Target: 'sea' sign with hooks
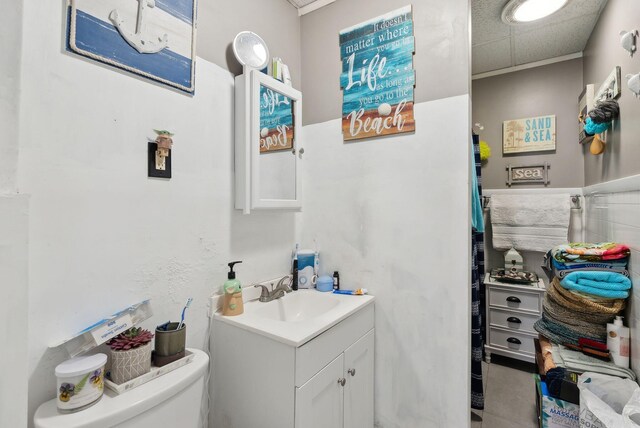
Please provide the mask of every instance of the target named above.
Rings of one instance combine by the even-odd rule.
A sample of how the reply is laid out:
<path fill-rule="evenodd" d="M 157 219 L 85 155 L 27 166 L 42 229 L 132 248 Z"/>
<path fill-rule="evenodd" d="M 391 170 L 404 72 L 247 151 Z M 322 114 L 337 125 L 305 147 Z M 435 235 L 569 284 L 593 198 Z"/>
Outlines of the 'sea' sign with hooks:
<path fill-rule="evenodd" d="M 546 185 L 549 184 L 548 173 L 549 165 L 545 162 L 545 164 L 528 166 L 514 166 L 508 165 L 507 168 L 508 174 L 507 185 L 510 186 L 513 184 L 534 184 L 538 183 Z"/>

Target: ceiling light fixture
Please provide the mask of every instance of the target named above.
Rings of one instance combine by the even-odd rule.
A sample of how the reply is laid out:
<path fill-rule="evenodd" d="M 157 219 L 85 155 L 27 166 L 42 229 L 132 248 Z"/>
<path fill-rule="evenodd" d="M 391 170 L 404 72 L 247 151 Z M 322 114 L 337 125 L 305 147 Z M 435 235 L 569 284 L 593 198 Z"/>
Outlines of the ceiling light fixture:
<path fill-rule="evenodd" d="M 549 16 L 558 11 L 568 4 L 569 0 L 512 0 L 507 3 L 502 12 L 502 21 L 511 25 L 533 22 Z"/>

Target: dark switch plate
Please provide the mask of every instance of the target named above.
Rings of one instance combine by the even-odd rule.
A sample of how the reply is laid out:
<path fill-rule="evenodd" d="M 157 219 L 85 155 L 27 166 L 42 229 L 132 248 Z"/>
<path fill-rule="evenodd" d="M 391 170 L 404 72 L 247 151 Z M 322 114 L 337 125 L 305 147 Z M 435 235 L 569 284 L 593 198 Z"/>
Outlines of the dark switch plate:
<path fill-rule="evenodd" d="M 171 178 L 172 176 L 171 169 L 172 151 L 173 150 L 169 149 L 169 156 L 165 160 L 165 170 L 160 170 L 156 169 L 156 158 L 157 144 L 154 142 L 148 142 L 148 177 L 165 178 Z"/>

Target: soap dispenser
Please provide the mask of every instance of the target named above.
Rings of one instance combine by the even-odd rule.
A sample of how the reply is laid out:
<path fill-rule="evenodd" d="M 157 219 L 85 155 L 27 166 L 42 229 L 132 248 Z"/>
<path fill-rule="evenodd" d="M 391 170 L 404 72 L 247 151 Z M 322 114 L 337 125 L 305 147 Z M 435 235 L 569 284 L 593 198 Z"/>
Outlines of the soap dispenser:
<path fill-rule="evenodd" d="M 615 320 L 611 323 L 607 323 L 607 346 L 614 364 L 617 366 L 625 368 L 629 368 L 630 342 L 629 327 L 624 327 L 621 316 L 616 316 Z"/>
<path fill-rule="evenodd" d="M 243 262 L 238 261 L 228 263 L 229 269 L 228 276 L 228 280 L 224 283 L 222 288 L 223 296 L 222 314 L 226 316 L 234 316 L 242 314 L 244 310 L 243 305 L 241 282 L 236 279 L 236 274 L 234 271 L 234 265 Z"/>

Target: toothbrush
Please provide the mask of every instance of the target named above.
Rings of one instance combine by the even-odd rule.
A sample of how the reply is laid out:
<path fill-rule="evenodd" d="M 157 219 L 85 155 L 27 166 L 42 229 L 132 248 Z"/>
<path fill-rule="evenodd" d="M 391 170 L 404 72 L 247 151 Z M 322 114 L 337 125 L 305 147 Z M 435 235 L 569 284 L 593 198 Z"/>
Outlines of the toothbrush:
<path fill-rule="evenodd" d="M 193 298 L 189 297 L 182 311 L 181 320 L 176 330 L 180 330 L 182 326 L 184 323 L 185 313 L 187 309 L 191 304 L 193 300 Z"/>
<path fill-rule="evenodd" d="M 364 295 L 368 294 L 368 290 L 364 288 L 359 288 L 361 289 L 351 290 L 334 290 L 333 292 L 334 294 L 351 295 Z"/>

